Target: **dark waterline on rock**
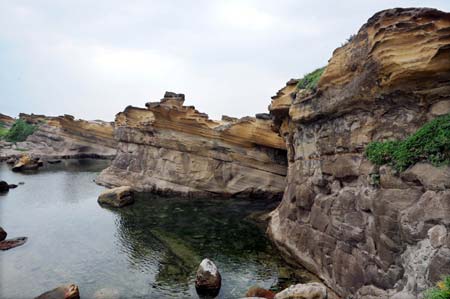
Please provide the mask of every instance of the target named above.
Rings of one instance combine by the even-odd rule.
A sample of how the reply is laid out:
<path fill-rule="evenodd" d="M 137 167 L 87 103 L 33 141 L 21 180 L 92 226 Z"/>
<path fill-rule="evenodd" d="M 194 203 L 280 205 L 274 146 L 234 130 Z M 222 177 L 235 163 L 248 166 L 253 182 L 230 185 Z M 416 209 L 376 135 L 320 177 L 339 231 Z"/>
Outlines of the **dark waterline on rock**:
<path fill-rule="evenodd" d="M 5 164 L 0 164 L 0 179 L 12 183 L 25 182 L 25 184 L 0 196 L 0 224 L 8 233 L 9 237 L 26 236 L 30 238 L 25 245 L 5 252 L 0 252 L 0 298 L 32 298 L 59 285 L 73 282 L 80 286 L 81 298 L 96 298 L 96 292 L 117 298 L 197 298 L 194 285 L 195 272 L 201 260 L 206 257 L 214 260 L 222 275 L 223 282 L 219 298 L 243 298 L 247 289 L 256 284 L 266 288 L 281 288 L 292 282 L 307 282 L 311 277 L 306 273 L 293 271 L 284 263 L 266 237 L 262 229 L 247 218 L 250 213 L 266 209 L 269 203 L 261 201 L 231 200 L 188 200 L 160 198 L 146 194 L 139 195 L 134 205 L 115 210 L 100 207 L 95 199 L 104 188 L 96 185 L 93 180 L 99 171 L 107 166 L 108 161 L 82 160 L 66 160 L 61 163 L 47 166 L 37 172 L 24 174 L 11 172 Z"/>

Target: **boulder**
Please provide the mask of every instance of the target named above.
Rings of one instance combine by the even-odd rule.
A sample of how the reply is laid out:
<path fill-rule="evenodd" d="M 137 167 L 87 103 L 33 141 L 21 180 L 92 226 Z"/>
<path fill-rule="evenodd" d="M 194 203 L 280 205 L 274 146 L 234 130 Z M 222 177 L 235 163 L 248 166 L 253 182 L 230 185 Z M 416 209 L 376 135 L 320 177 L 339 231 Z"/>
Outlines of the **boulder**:
<path fill-rule="evenodd" d="M 34 298 L 37 299 L 78 299 L 80 298 L 78 286 L 74 284 L 70 284 L 66 285 L 63 285 L 56 288 L 50 291 L 44 293 L 37 297 Z"/>
<path fill-rule="evenodd" d="M 0 228 L 0 241 L 1 241 L 5 240 L 7 236 L 7 232 L 1 227 Z"/>
<path fill-rule="evenodd" d="M 119 187 L 103 191 L 98 198 L 98 203 L 108 205 L 116 208 L 120 208 L 127 205 L 134 203 L 134 194 L 132 188 L 128 186 Z"/>
<path fill-rule="evenodd" d="M 214 297 L 218 295 L 221 287 L 221 276 L 216 266 L 212 261 L 208 259 L 204 259 L 200 264 L 196 274 L 195 286 L 198 294 L 200 296 Z"/>
<path fill-rule="evenodd" d="M 27 241 L 27 237 L 18 237 L 18 238 L 3 240 L 4 241 L 0 241 L 0 250 L 4 250 L 3 251 L 7 250 L 23 245 Z"/>
<path fill-rule="evenodd" d="M 21 171 L 32 170 L 36 170 L 40 167 L 43 166 L 43 162 L 38 159 L 40 158 L 32 158 L 31 156 L 27 155 L 23 155 L 12 168 L 13 171 Z"/>
<path fill-rule="evenodd" d="M 267 290 L 258 286 L 253 286 L 247 291 L 246 296 L 247 297 L 257 297 L 261 298 L 272 299 L 275 297 L 275 293 L 269 290 Z"/>
<path fill-rule="evenodd" d="M 327 290 L 326 286 L 321 283 L 314 282 L 314 283 L 301 284 L 293 285 L 279 293 L 273 298 L 278 299 L 295 299 L 299 298 L 306 299 L 327 299 Z"/>
<path fill-rule="evenodd" d="M 9 191 L 10 187 L 8 183 L 4 181 L 0 181 L 0 192 L 5 192 Z"/>

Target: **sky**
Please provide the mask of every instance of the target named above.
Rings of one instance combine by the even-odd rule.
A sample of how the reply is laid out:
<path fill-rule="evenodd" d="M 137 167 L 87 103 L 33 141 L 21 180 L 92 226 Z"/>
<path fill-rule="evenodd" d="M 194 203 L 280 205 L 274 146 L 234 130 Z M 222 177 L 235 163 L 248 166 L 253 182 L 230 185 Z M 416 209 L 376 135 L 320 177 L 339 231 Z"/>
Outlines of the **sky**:
<path fill-rule="evenodd" d="M 339 0 L 238 0 L 144 0 L 64 0 L 0 0 L 0 113 L 16 116 L 21 112 L 51 115 L 71 114 L 77 118 L 113 120 L 115 115 L 129 105 L 144 107 L 145 102 L 160 100 L 166 90 L 186 94 L 185 105 L 194 105 L 200 111 L 209 114 L 210 118 L 219 119 L 223 115 L 240 117 L 267 111 L 271 96 L 291 78 L 297 78 L 327 63 L 335 49 L 354 33 L 377 11 L 394 7 L 431 7 L 450 12 L 450 0 Z"/>

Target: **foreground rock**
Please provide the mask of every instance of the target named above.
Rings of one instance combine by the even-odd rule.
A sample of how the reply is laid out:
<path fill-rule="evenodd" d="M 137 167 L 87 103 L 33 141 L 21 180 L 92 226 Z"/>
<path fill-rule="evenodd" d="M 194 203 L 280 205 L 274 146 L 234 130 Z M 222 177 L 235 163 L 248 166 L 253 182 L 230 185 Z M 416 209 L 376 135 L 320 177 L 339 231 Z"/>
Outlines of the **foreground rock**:
<path fill-rule="evenodd" d="M 294 285 L 276 294 L 275 299 L 295 299 L 299 298 L 304 299 L 327 299 L 327 288 L 323 284 L 319 283 L 308 283 L 306 284 L 300 284 Z"/>
<path fill-rule="evenodd" d="M 0 242 L 0 250 L 4 250 L 3 251 L 11 249 L 22 245 L 25 244 L 28 238 L 26 237 L 19 237 L 17 238 L 12 239 L 8 239 L 1 241 Z"/>
<path fill-rule="evenodd" d="M 39 296 L 34 299 L 78 299 L 80 298 L 78 286 L 74 284 L 70 284 L 68 285 L 64 285 L 42 294 Z"/>
<path fill-rule="evenodd" d="M 439 277 L 450 273 L 450 245 L 449 241 L 450 213 L 449 169 L 419 163 L 400 175 L 389 167 L 375 167 L 364 157 L 364 150 L 369 142 L 404 138 L 413 133 L 427 121 L 439 115 L 450 113 L 450 14 L 431 9 L 394 9 L 376 13 L 349 43 L 335 50 L 320 80 L 316 91 L 297 90 L 288 84 L 272 101 L 271 108 L 279 132 L 285 139 L 288 150 L 289 168 L 283 201 L 271 217 L 268 233 L 284 254 L 295 260 L 317 275 L 343 298 L 420 298 L 422 292 L 437 281 Z"/>
<path fill-rule="evenodd" d="M 0 228 L 0 241 L 1 241 L 5 240 L 7 236 L 7 232 L 1 227 Z"/>
<path fill-rule="evenodd" d="M 116 116 L 115 127 L 115 137 L 119 143 L 117 155 L 111 166 L 102 172 L 96 180 L 100 184 L 107 186 L 129 185 L 139 191 L 148 191 L 166 195 L 179 195 L 189 197 L 228 197 L 232 196 L 281 197 L 285 185 L 286 163 L 286 154 L 284 140 L 271 130 L 272 120 L 260 118 L 247 117 L 239 119 L 224 117 L 222 121 L 211 121 L 206 114 L 198 112 L 193 106 L 183 106 L 185 96 L 168 92 L 160 102 L 146 104 L 147 109 L 128 107 Z"/>
<path fill-rule="evenodd" d="M 11 170 L 18 172 L 20 171 L 37 170 L 38 168 L 43 166 L 43 162 L 38 159 L 40 158 L 34 158 L 29 155 L 24 155 L 19 158 L 19 159 L 14 165 Z"/>
<path fill-rule="evenodd" d="M 246 295 L 247 299 L 248 297 L 272 299 L 275 297 L 275 293 L 269 290 L 267 290 L 258 286 L 253 286 L 247 291 Z"/>
<path fill-rule="evenodd" d="M 9 164 L 17 157 L 21 155 L 25 149 L 29 155 L 36 157 L 41 157 L 46 160 L 55 161 L 62 158 L 113 158 L 116 152 L 117 143 L 114 139 L 113 134 L 113 123 L 96 120 L 96 121 L 77 120 L 73 116 L 67 115 L 55 117 L 31 114 L 31 115 L 21 113 L 19 118 L 37 127 L 36 131 L 25 140 L 16 144 L 0 142 L 0 160 L 8 160 Z"/>
<path fill-rule="evenodd" d="M 119 187 L 103 191 L 98 198 L 98 203 L 111 206 L 111 207 L 120 208 L 130 204 L 134 203 L 134 196 L 133 189 L 128 186 Z"/>
<path fill-rule="evenodd" d="M 208 259 L 204 259 L 201 263 L 197 271 L 196 276 L 195 284 L 196 290 L 199 296 L 210 297 L 214 298 L 219 294 L 221 286 L 221 276 L 216 266 L 212 261 Z"/>
<path fill-rule="evenodd" d="M 5 192 L 9 191 L 10 187 L 8 183 L 4 181 L 0 181 L 0 192 Z"/>

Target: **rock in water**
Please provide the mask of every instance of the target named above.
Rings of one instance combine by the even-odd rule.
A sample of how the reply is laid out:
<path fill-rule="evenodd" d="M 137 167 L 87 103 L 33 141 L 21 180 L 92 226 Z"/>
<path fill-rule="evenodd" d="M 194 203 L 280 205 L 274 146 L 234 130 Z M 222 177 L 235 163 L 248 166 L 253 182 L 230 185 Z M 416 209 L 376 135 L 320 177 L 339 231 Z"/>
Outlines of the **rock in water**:
<path fill-rule="evenodd" d="M 247 291 L 246 296 L 247 297 L 256 297 L 261 298 L 272 299 L 275 297 L 275 293 L 269 290 L 267 290 L 258 286 L 253 286 Z"/>
<path fill-rule="evenodd" d="M 17 238 L 0 241 L 0 250 L 7 250 L 23 245 L 27 241 L 27 237 L 21 237 Z"/>
<path fill-rule="evenodd" d="M 18 187 L 18 185 L 14 184 L 9 184 L 8 187 L 9 185 L 9 189 L 14 189 Z"/>
<path fill-rule="evenodd" d="M 279 293 L 273 298 L 278 299 L 294 299 L 298 298 L 307 299 L 327 299 L 327 288 L 321 283 L 314 282 L 314 283 L 301 284 L 293 285 Z"/>
<path fill-rule="evenodd" d="M 62 162 L 62 161 L 58 159 L 53 159 L 55 160 L 48 160 L 47 162 L 50 164 L 57 164 Z"/>
<path fill-rule="evenodd" d="M 16 159 L 13 157 L 12 157 L 8 159 L 7 158 L 6 163 L 9 165 L 14 165 L 16 163 Z"/>
<path fill-rule="evenodd" d="M 204 259 L 200 264 L 196 274 L 196 278 L 195 285 L 197 293 L 201 297 L 210 297 L 214 298 L 218 295 L 221 287 L 221 276 L 216 266 L 212 261 L 208 259 Z"/>
<path fill-rule="evenodd" d="M 12 168 L 13 172 L 14 171 L 37 170 L 39 167 L 43 166 L 43 162 L 38 159 L 40 158 L 33 158 L 29 155 L 23 155 Z"/>
<path fill-rule="evenodd" d="M 50 291 L 46 292 L 35 298 L 36 299 L 78 299 L 80 298 L 78 286 L 74 284 L 68 284 L 70 285 L 66 285 L 60 286 Z"/>
<path fill-rule="evenodd" d="M 0 181 L 0 192 L 5 192 L 9 191 L 10 188 L 7 182 L 3 181 Z"/>
<path fill-rule="evenodd" d="M 134 194 L 132 188 L 128 186 L 119 187 L 103 191 L 98 198 L 98 203 L 108 205 L 116 208 L 120 208 L 127 205 L 134 203 Z"/>
<path fill-rule="evenodd" d="M 0 228 L 0 241 L 1 241 L 5 240 L 7 236 L 7 232 L 1 227 Z"/>

